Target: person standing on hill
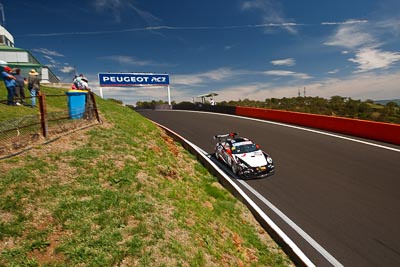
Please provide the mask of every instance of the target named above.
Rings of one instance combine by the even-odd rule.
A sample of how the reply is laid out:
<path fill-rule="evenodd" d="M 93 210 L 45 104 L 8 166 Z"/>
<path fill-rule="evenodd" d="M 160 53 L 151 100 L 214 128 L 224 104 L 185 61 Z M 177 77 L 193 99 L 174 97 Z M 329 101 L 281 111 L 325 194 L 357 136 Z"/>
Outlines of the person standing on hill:
<path fill-rule="evenodd" d="M 16 78 L 15 97 L 17 98 L 16 104 L 18 105 L 20 104 L 19 101 L 20 100 L 23 105 L 25 102 L 25 93 L 24 89 L 25 85 L 25 79 L 21 74 L 21 69 L 17 68 L 16 70 L 15 68 L 15 73 L 14 77 Z"/>
<path fill-rule="evenodd" d="M 89 91 L 90 89 L 89 90 L 88 79 L 86 77 L 82 77 L 79 83 L 79 89 L 81 90 L 85 90 Z"/>
<path fill-rule="evenodd" d="M 9 74 L 11 73 L 11 68 L 7 66 L 5 66 L 3 71 L 2 73 L 2 77 L 6 86 L 8 95 L 7 96 L 7 104 L 13 106 L 15 106 L 14 97 L 15 93 L 16 79 L 13 75 Z"/>
<path fill-rule="evenodd" d="M 30 73 L 29 71 L 28 84 L 28 88 L 30 92 L 31 100 L 31 106 L 32 108 L 36 106 L 36 97 L 38 93 L 40 90 L 40 81 L 39 74 L 35 69 L 31 69 Z"/>
<path fill-rule="evenodd" d="M 76 89 L 79 89 L 80 87 L 80 83 L 83 76 L 84 78 L 83 74 L 78 75 L 80 76 L 75 76 L 73 80 L 73 84 L 74 84 Z"/>

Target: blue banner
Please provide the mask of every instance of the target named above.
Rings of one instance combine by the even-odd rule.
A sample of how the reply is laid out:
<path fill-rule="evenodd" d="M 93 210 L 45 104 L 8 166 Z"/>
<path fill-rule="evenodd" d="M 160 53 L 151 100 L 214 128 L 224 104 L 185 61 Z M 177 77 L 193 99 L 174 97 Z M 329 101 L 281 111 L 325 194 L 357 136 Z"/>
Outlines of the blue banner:
<path fill-rule="evenodd" d="M 98 75 L 99 79 L 99 83 L 101 87 L 110 87 L 131 86 L 154 85 L 160 86 L 164 86 L 169 85 L 169 74 L 157 74 L 135 73 L 99 73 Z"/>

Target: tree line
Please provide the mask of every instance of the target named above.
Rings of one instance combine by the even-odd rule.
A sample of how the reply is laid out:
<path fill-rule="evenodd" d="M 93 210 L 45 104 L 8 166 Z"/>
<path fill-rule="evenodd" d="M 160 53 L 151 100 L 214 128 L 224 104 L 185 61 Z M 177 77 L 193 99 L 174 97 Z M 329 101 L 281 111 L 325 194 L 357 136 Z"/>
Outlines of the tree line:
<path fill-rule="evenodd" d="M 381 122 L 395 123 L 400 124 L 400 107 L 398 102 L 394 101 L 388 101 L 384 103 L 375 102 L 369 99 L 364 101 L 353 99 L 349 97 L 333 96 L 329 99 L 318 97 L 300 97 L 285 98 L 268 98 L 263 101 L 246 99 L 234 101 L 224 101 L 217 103 L 217 105 L 228 106 L 240 106 L 264 108 L 290 111 L 325 115 L 352 118 L 356 119 L 371 120 Z M 136 102 L 136 108 L 154 108 L 155 104 L 164 104 L 167 102 L 159 100 L 160 101 L 142 102 Z"/>

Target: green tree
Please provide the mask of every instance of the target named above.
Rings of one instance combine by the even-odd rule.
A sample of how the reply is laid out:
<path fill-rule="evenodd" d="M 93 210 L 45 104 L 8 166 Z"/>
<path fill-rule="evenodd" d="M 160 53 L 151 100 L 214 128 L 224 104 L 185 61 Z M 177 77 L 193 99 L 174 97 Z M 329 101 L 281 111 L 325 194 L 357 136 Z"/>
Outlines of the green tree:
<path fill-rule="evenodd" d="M 345 108 L 344 113 L 345 116 L 353 118 L 357 118 L 358 116 L 358 108 L 361 102 L 360 100 L 354 100 L 350 98 L 348 98 L 345 103 L 344 108 Z"/>
<path fill-rule="evenodd" d="M 329 105 L 333 115 L 337 115 L 341 116 L 343 114 L 343 110 L 345 97 L 337 96 L 332 96 L 329 102 Z"/>

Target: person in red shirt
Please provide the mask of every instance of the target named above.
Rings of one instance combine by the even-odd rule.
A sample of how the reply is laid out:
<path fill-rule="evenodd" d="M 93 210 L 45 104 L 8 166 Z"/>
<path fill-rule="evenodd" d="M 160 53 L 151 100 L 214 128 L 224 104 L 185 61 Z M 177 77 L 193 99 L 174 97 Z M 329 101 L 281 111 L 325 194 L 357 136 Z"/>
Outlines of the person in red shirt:
<path fill-rule="evenodd" d="M 14 101 L 15 92 L 16 82 L 16 78 L 12 75 L 11 74 L 11 68 L 7 66 L 5 66 L 3 71 L 2 73 L 2 77 L 4 81 L 8 93 L 7 98 L 7 104 L 13 106 L 15 106 L 16 105 Z"/>

